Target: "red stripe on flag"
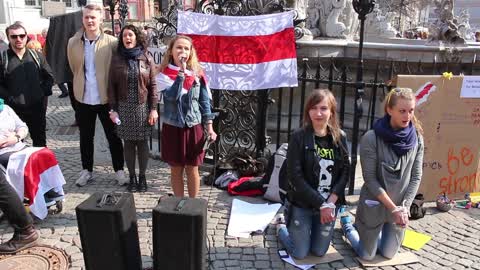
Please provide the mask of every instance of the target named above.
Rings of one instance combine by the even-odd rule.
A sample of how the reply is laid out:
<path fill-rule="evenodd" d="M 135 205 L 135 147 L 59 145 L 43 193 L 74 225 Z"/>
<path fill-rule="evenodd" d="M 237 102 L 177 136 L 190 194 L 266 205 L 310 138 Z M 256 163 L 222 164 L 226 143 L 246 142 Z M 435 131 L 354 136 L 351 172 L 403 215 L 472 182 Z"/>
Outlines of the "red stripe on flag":
<path fill-rule="evenodd" d="M 420 92 L 416 97 L 416 100 L 419 100 L 429 93 L 431 89 L 434 85 L 431 83 L 430 83 L 426 85 Z"/>
<path fill-rule="evenodd" d="M 296 58 L 296 54 L 294 32 L 293 28 L 288 28 L 284 30 L 270 35 L 254 36 L 216 36 L 194 35 L 189 35 L 192 39 L 200 62 L 224 64 L 255 64 L 292 58 Z"/>
<path fill-rule="evenodd" d="M 34 199 L 38 190 L 38 186 L 40 179 L 40 175 L 46 170 L 58 164 L 55 156 L 53 152 L 47 148 L 43 148 L 34 152 L 29 156 L 24 172 L 24 196 L 29 199 L 30 205 L 34 203 Z"/>

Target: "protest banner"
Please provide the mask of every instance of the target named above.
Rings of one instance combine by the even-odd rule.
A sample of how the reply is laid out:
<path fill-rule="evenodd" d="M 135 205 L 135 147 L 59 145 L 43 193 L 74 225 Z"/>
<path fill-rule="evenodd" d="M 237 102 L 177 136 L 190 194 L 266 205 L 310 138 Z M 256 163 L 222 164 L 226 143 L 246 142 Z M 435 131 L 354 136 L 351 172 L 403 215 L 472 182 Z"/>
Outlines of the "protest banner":
<path fill-rule="evenodd" d="M 433 76 L 399 75 L 397 81 L 397 87 L 411 88 L 416 94 L 417 98 L 416 116 L 421 122 L 424 130 L 425 152 L 423 163 L 423 175 L 419 193 L 423 193 L 426 200 L 432 201 L 440 194 L 445 194 L 453 199 L 463 198 L 465 194 L 480 191 L 480 162 L 479 158 L 480 132 L 480 91 L 480 77 L 476 76 Z"/>

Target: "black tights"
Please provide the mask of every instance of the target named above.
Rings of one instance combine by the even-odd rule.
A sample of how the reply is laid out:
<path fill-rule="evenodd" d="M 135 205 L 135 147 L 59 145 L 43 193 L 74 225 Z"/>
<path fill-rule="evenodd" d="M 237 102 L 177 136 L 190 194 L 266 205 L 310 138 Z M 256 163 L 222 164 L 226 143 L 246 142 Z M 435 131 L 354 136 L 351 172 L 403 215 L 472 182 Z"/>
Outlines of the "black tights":
<path fill-rule="evenodd" d="M 139 171 L 139 175 L 145 175 L 146 170 L 148 163 L 149 155 L 149 151 L 148 144 L 147 140 L 140 140 L 136 141 L 128 140 L 124 140 L 124 154 L 125 160 L 130 176 L 135 175 L 135 160 L 137 155 L 136 153 L 138 150 Z"/>

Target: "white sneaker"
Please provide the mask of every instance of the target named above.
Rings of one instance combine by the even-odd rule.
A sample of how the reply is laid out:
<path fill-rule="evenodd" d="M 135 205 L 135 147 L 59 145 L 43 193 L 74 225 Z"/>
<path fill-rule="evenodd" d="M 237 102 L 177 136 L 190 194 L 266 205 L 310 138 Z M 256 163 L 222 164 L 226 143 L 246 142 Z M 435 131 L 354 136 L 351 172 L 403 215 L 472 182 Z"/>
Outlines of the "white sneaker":
<path fill-rule="evenodd" d="M 80 175 L 76 182 L 76 185 L 80 187 L 81 187 L 85 186 L 88 182 L 93 180 L 92 172 L 89 171 L 85 169 L 80 172 Z"/>
<path fill-rule="evenodd" d="M 129 183 L 129 179 L 127 179 L 123 170 L 119 170 L 115 172 L 115 177 L 118 182 L 119 185 L 122 186 Z"/>

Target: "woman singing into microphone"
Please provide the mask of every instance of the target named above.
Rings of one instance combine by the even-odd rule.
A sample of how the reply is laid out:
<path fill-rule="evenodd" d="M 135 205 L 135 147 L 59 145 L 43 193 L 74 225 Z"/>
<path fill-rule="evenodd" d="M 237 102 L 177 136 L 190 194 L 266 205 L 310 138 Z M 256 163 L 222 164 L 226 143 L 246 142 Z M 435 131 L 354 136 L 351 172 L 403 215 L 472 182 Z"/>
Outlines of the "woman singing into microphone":
<path fill-rule="evenodd" d="M 211 94 L 190 37 L 178 35 L 171 40 L 160 67 L 160 73 L 156 76 L 158 90 L 163 94 L 164 108 L 164 119 L 162 127 L 161 150 L 162 159 L 169 164 L 171 171 L 171 184 L 175 196 L 184 197 L 184 191 L 183 175 L 186 171 L 188 195 L 192 198 L 196 197 L 199 191 L 200 179 L 198 167 L 203 161 L 204 154 L 203 145 L 205 141 L 203 129 L 206 128 L 207 138 L 211 141 L 215 141 L 217 136 L 212 127 L 212 122 L 215 116 L 210 109 Z"/>

